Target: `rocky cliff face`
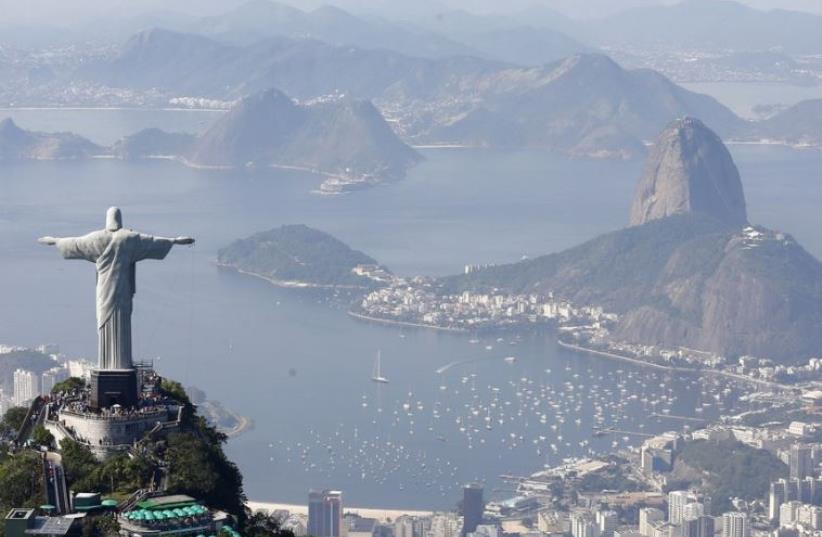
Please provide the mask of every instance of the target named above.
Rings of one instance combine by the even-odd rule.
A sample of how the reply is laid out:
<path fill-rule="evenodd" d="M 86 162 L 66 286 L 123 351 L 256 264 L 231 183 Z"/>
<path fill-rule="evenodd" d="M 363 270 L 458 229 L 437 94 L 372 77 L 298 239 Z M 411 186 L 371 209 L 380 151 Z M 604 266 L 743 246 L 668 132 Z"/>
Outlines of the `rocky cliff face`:
<path fill-rule="evenodd" d="M 738 232 L 716 236 L 700 244 L 704 249 L 695 256 L 705 265 L 701 271 L 694 271 L 694 243 L 681 245 L 669 259 L 640 306 L 629 310 L 621 317 L 614 335 L 616 339 L 638 343 L 649 342 L 670 347 L 682 346 L 713 351 L 730 356 L 747 354 L 773 358 L 790 363 L 816 355 L 822 346 L 822 265 L 789 236 L 762 228 L 747 227 Z"/>
<path fill-rule="evenodd" d="M 705 215 L 734 226 L 744 226 L 747 222 L 746 205 L 739 173 L 728 151 L 718 136 L 697 119 L 685 118 L 673 122 L 660 134 L 646 162 L 645 170 L 637 188 L 630 215 L 630 225 L 640 225 L 652 220 L 679 214 L 695 213 Z"/>

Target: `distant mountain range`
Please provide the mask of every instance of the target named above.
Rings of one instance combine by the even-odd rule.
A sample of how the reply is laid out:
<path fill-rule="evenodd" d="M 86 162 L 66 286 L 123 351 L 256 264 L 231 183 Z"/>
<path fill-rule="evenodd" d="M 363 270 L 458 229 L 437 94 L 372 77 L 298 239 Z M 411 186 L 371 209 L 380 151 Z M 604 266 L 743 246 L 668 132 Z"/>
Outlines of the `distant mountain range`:
<path fill-rule="evenodd" d="M 365 19 L 333 6 L 326 5 L 307 12 L 287 5 L 266 0 L 252 0 L 224 14 L 198 20 L 189 25 L 189 31 L 237 44 L 250 44 L 273 37 L 284 37 L 304 39 L 315 39 L 332 45 L 353 46 L 371 49 L 384 49 L 424 57 L 440 57 L 456 55 L 467 55 L 476 53 L 470 47 L 452 40 L 445 36 L 420 28 L 380 19 Z"/>
<path fill-rule="evenodd" d="M 737 171 L 718 137 L 696 120 L 687 119 L 674 122 L 661 135 L 637 192 L 632 219 L 637 225 L 598 237 L 570 250 L 508 265 L 495 266 L 442 280 L 446 291 L 499 289 L 532 293 L 552 293 L 578 304 L 597 305 L 620 315 L 611 337 L 616 341 L 676 348 L 681 346 L 733 356 L 750 354 L 792 364 L 817 355 L 822 347 L 822 264 L 786 234 L 748 225 Z M 656 211 L 655 207 L 666 207 L 666 211 Z"/>
<path fill-rule="evenodd" d="M 269 90 L 244 99 L 199 137 L 182 133 L 168 133 L 158 129 L 147 129 L 121 139 L 109 148 L 100 147 L 81 137 L 66 133 L 48 134 L 25 131 L 8 118 L 0 123 L 0 160 L 54 159 L 83 158 L 105 156 L 127 159 L 156 158 L 173 158 L 194 166 L 212 168 L 277 167 L 300 169 L 328 176 L 322 191 L 329 193 L 376 184 L 386 180 L 401 178 L 407 169 L 422 158 L 412 149 L 399 140 L 376 109 L 369 102 L 350 99 L 342 99 L 298 105 L 279 90 Z"/>
<path fill-rule="evenodd" d="M 593 28 L 593 34 L 606 39 L 610 32 L 649 42 L 679 32 L 699 32 L 714 14 L 728 28 L 713 26 L 713 32 L 730 38 L 749 26 L 758 32 L 772 18 L 797 21 L 792 39 L 812 42 L 816 35 L 805 38 L 807 27 L 817 25 L 822 18 L 800 13 L 776 12 L 767 14 L 724 0 L 689 0 L 673 6 L 642 8 L 596 21 L 575 22 L 542 7 L 504 17 L 480 16 L 454 10 L 411 22 L 388 22 L 377 18 L 357 17 L 334 7 L 305 11 L 263 0 L 254 0 L 220 17 L 181 20 L 170 16 L 171 25 L 189 33 L 152 28 L 133 36 L 116 55 L 84 63 L 70 79 L 51 83 L 101 88 L 101 94 L 117 95 L 120 88 L 146 95 L 161 105 L 180 97 L 206 98 L 230 102 L 275 87 L 304 102 L 332 95 L 372 100 L 401 138 L 410 144 L 545 148 L 574 156 L 627 158 L 645 153 L 647 142 L 672 119 L 692 115 L 707 121 L 724 139 L 751 141 L 774 139 L 794 144 L 818 145 L 822 139 L 817 122 L 792 120 L 790 111 L 763 122 L 745 122 L 712 98 L 687 91 L 653 70 L 625 69 L 582 43 L 576 38 Z M 741 61 L 779 63 L 784 54 L 759 50 L 731 55 Z M 635 19 L 657 20 L 639 32 Z M 448 33 L 447 43 L 433 37 Z M 771 24 L 770 34 L 784 31 Z M 804 102 L 800 114 L 814 106 Z"/>
<path fill-rule="evenodd" d="M 336 7 L 324 6 L 308 11 L 265 0 L 253 0 L 222 15 L 194 20 L 185 25 L 171 28 L 205 35 L 236 43 L 248 43 L 271 37 L 313 38 L 333 45 L 348 45 L 371 49 L 387 49 L 411 55 L 431 58 L 458 55 L 473 55 L 525 65 L 538 65 L 577 53 L 592 51 L 594 46 L 625 46 L 635 48 L 654 46 L 676 47 L 686 50 L 758 51 L 779 50 L 792 54 L 822 54 L 822 16 L 796 11 L 755 9 L 731 0 L 686 0 L 670 5 L 652 5 L 632 8 L 582 20 L 570 19 L 551 9 L 539 5 L 508 15 L 476 15 L 462 11 L 439 12 L 425 19 L 408 22 L 396 22 L 376 17 L 357 16 Z"/>
<path fill-rule="evenodd" d="M 391 19 L 374 14 L 381 9 L 369 9 L 370 15 L 326 5 L 323 1 L 300 2 L 301 10 L 284 3 L 265 0 L 251 0 L 243 4 L 229 3 L 225 13 L 204 17 L 185 15 L 171 7 L 142 12 L 133 9 L 134 16 L 116 12 L 116 17 L 107 16 L 78 28 L 0 25 L 0 44 L 16 47 L 45 46 L 83 42 L 121 43 L 128 35 L 153 27 L 211 37 L 227 43 L 246 45 L 269 38 L 311 38 L 335 45 L 394 51 L 414 56 L 436 58 L 457 55 L 470 55 L 525 65 L 539 65 L 577 53 L 594 51 L 597 47 L 635 49 L 664 46 L 672 48 L 718 52 L 750 52 L 776 50 L 790 54 L 822 54 L 819 27 L 822 16 L 784 9 L 765 11 L 727 0 L 689 0 L 667 5 L 648 5 L 626 9 L 604 0 L 552 2 L 550 7 L 537 3 L 520 10 L 510 5 L 494 10 L 507 13 L 476 14 L 447 8 L 446 4 L 414 2 L 414 9 L 386 2 Z M 584 18 L 574 19 L 559 13 L 556 8 L 568 13 L 587 13 Z"/>
<path fill-rule="evenodd" d="M 348 287 L 367 288 L 375 285 L 375 281 L 363 275 L 354 273 L 353 269 L 358 266 L 378 267 L 378 262 L 361 252 L 352 249 L 331 235 L 304 225 L 288 225 L 255 234 L 245 239 L 237 240 L 218 252 L 218 264 L 266 279 L 278 285 L 296 287 Z"/>
<path fill-rule="evenodd" d="M 396 121 L 396 130 L 409 142 L 424 144 L 451 144 L 481 146 L 542 147 L 581 156 L 631 156 L 644 152 L 643 144 L 673 118 L 690 115 L 706 118 L 725 136 L 741 129 L 745 123 L 714 99 L 685 90 L 651 70 L 625 70 L 604 55 L 580 54 L 542 67 L 523 68 L 467 56 L 435 60 L 409 57 L 392 52 L 335 47 L 314 41 L 280 39 L 247 47 L 226 45 L 198 36 L 155 30 L 135 36 L 114 60 L 86 68 L 85 76 L 110 86 L 142 89 L 157 88 L 171 95 L 190 95 L 230 100 L 245 94 L 274 86 L 302 100 L 340 92 L 356 98 L 374 99 L 385 115 Z"/>

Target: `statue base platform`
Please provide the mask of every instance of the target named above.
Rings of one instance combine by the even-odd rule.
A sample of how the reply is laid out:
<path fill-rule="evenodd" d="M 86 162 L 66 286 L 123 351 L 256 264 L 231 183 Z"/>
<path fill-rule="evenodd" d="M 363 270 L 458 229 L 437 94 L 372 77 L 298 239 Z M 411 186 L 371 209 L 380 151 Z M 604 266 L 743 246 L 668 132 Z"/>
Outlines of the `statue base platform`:
<path fill-rule="evenodd" d="M 118 405 L 127 408 L 138 406 L 138 391 L 136 370 L 132 369 L 123 370 L 93 370 L 91 374 L 89 406 L 94 410 L 98 410 Z"/>

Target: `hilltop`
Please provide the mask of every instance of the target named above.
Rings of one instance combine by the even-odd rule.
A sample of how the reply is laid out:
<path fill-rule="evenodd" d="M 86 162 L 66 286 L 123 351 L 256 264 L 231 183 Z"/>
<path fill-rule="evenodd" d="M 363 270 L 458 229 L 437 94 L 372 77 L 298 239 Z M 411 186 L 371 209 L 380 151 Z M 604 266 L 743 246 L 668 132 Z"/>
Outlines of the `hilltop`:
<path fill-rule="evenodd" d="M 355 267 L 361 266 L 373 269 L 379 268 L 377 261 L 361 252 L 354 250 L 331 235 L 304 225 L 288 225 L 255 234 L 245 239 L 237 240 L 218 252 L 218 264 L 261 277 L 278 285 L 294 287 L 371 287 L 376 283 L 372 278 L 354 272 Z"/>
<path fill-rule="evenodd" d="M 87 158 L 104 153 L 104 149 L 86 139 L 71 133 L 45 133 L 23 130 L 10 117 L 0 121 L 0 161 L 7 160 L 58 160 Z"/>
<path fill-rule="evenodd" d="M 295 167 L 344 178 L 352 182 L 376 183 L 382 180 L 402 177 L 406 169 L 421 159 L 417 153 L 398 139 L 372 104 L 366 101 L 344 99 L 320 102 L 304 105 L 297 104 L 280 91 L 271 89 L 243 99 L 198 139 L 184 158 L 191 164 L 208 167 L 277 166 Z"/>
<path fill-rule="evenodd" d="M 630 225 L 640 225 L 654 219 L 691 212 L 704 214 L 733 225 L 747 224 L 746 205 L 740 176 L 730 154 L 719 138 L 700 121 L 692 118 L 686 118 L 672 123 L 658 137 L 647 160 L 644 173 L 639 183 L 631 211 Z"/>

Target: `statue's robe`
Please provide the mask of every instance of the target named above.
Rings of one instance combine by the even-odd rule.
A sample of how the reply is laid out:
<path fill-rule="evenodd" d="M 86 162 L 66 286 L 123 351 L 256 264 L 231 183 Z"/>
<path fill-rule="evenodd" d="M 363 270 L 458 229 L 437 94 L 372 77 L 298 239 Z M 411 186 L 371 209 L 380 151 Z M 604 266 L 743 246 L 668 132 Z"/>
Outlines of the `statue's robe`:
<path fill-rule="evenodd" d="M 96 297 L 96 308 L 98 327 L 98 363 L 100 369 L 131 369 L 133 365 L 131 349 L 131 317 L 135 284 L 136 262 L 147 259 L 163 260 L 174 244 L 173 239 L 145 235 L 126 229 L 114 231 L 103 230 L 93 232 L 81 237 L 57 239 L 57 246 L 64 259 L 83 259 L 95 263 L 97 272 Z"/>

